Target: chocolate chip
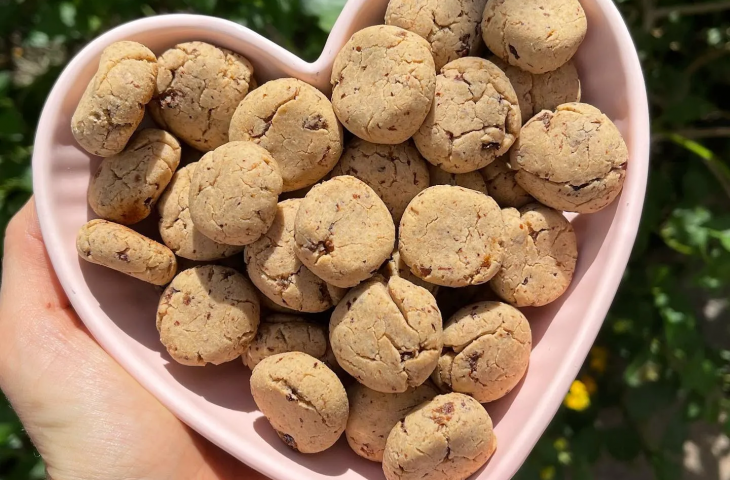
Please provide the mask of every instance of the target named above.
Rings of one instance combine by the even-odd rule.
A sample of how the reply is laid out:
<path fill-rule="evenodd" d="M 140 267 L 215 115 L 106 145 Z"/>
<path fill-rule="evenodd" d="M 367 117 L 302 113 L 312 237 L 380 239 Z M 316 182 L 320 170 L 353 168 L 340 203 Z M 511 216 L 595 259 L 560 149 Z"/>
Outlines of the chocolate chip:
<path fill-rule="evenodd" d="M 335 248 L 333 242 L 329 239 L 325 240 L 327 241 L 321 242 L 323 244 L 324 248 L 327 253 L 331 253 Z"/>
<path fill-rule="evenodd" d="M 291 448 L 295 450 L 295 451 L 299 451 L 298 450 L 296 442 L 293 437 L 288 434 L 280 433 L 282 432 L 277 432 L 282 440 Z"/>
<path fill-rule="evenodd" d="M 511 54 L 516 58 L 514 59 L 519 59 L 520 57 L 516 49 L 513 45 L 509 45 L 509 50 Z"/>
<path fill-rule="evenodd" d="M 164 109 L 167 108 L 175 108 L 179 107 L 181 99 L 185 96 L 182 92 L 173 89 L 165 92 L 163 94 L 159 99 L 160 107 Z"/>
<path fill-rule="evenodd" d="M 482 354 L 481 352 L 475 352 L 470 354 L 467 358 L 468 363 L 470 368 L 470 375 L 476 372 L 479 359 L 481 358 Z"/>
<path fill-rule="evenodd" d="M 536 119 L 542 121 L 545 127 L 548 128 L 550 127 L 552 116 L 551 112 L 546 112 Z"/>
<path fill-rule="evenodd" d="M 583 183 L 585 184 L 577 185 L 571 185 L 571 187 L 574 191 L 578 191 L 591 185 L 589 184 L 591 183 Z"/>
<path fill-rule="evenodd" d="M 311 115 L 303 121 L 303 128 L 309 130 L 313 131 L 317 131 L 323 129 L 327 129 L 328 125 L 327 121 L 323 118 L 321 114 L 315 114 Z"/>
<path fill-rule="evenodd" d="M 470 42 L 471 34 L 464 34 L 459 40 L 461 44 L 461 48 L 455 52 L 456 54 L 461 57 L 467 56 L 470 51 Z"/>

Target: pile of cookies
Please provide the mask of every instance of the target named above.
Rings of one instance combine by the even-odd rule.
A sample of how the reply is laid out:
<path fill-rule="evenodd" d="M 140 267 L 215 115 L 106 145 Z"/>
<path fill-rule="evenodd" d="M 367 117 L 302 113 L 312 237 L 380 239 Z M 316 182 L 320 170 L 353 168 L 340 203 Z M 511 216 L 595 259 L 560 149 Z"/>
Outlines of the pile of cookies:
<path fill-rule="evenodd" d="M 127 41 L 109 45 L 73 117 L 72 132 L 81 147 L 104 158 L 89 186 L 88 201 L 98 218 L 81 227 L 76 243 L 81 258 L 164 288 L 157 311 L 157 327 L 162 343 L 175 361 L 194 367 L 239 359 L 252 370 L 251 391 L 257 405 L 287 445 L 305 454 L 330 448 L 343 433 L 357 455 L 382 463 L 386 479 L 464 479 L 481 468 L 498 445 L 484 404 L 502 398 L 518 384 L 527 370 L 531 348 L 531 325 L 517 307 L 542 306 L 558 299 L 570 285 L 577 262 L 576 234 L 563 212 L 593 213 L 609 205 L 622 190 L 628 153 L 618 129 L 598 108 L 582 103 L 579 75 L 571 60 L 586 34 L 586 18 L 578 0 L 391 0 L 383 24 L 356 32 L 338 54 L 332 72 L 330 97 L 296 78 L 282 78 L 257 86 L 252 65 L 242 55 L 200 41 L 179 44 L 157 57 L 143 45 Z M 159 215 L 159 243 L 128 228 L 151 215 Z M 181 152 L 188 147 L 204 153 L 198 161 L 181 166 Z M 158 127 L 136 131 L 147 110 Z M 245 267 L 231 268 L 230 257 L 244 259 Z M 177 262 L 195 262 L 180 272 Z"/>

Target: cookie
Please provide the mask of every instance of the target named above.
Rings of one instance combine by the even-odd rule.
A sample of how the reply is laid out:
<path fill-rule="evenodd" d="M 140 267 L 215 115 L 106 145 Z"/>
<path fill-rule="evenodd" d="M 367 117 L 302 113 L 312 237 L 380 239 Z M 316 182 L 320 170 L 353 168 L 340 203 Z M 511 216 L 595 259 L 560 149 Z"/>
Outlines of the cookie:
<path fill-rule="evenodd" d="M 383 469 L 387 480 L 420 480 L 426 478 L 430 480 L 465 480 L 487 462 L 496 449 L 497 442 L 493 429 L 491 418 L 482 405 L 469 396 L 457 393 L 438 396 L 414 410 L 395 426 L 388 436 L 383 457 Z"/>
<path fill-rule="evenodd" d="M 409 139 L 419 128 L 429 111 L 434 95 L 436 79 L 434 60 L 428 42 L 419 36 L 406 30 L 392 26 L 376 25 L 356 32 L 340 51 L 335 60 L 331 77 L 333 106 L 338 118 L 347 129 L 357 136 L 372 143 L 389 144 L 400 144 Z"/>
<path fill-rule="evenodd" d="M 139 222 L 148 216 L 160 196 L 167 186 L 179 164 L 181 151 L 179 143 L 173 136 L 163 130 L 153 129 L 146 129 L 137 133 L 130 141 L 125 149 L 120 153 L 104 159 L 90 182 L 87 195 L 89 205 L 99 217 L 125 225 L 129 225 Z"/>
<path fill-rule="evenodd" d="M 251 141 L 268 150 L 278 163 L 282 174 L 284 192 L 293 191 L 312 185 L 325 176 L 339 160 L 343 147 L 343 131 L 330 102 L 319 90 L 297 79 L 283 78 L 265 83 L 245 97 L 238 106 L 231 121 L 228 135 L 231 141 Z"/>
<path fill-rule="evenodd" d="M 432 377 L 437 386 L 445 391 L 452 391 L 469 395 L 481 403 L 491 402 L 503 397 L 517 385 L 527 370 L 531 349 L 531 332 L 529 324 L 524 315 L 514 307 L 498 302 L 480 302 L 465 307 L 455 313 L 445 325 L 443 335 L 444 349 Z"/>
<path fill-rule="evenodd" d="M 495 55 L 513 65 L 533 74 L 540 74 L 556 70 L 570 60 L 576 52 L 586 35 L 587 23 L 585 13 L 578 0 L 488 0 L 484 13 L 482 24 L 482 35 L 487 46 Z"/>
<path fill-rule="evenodd" d="M 156 84 L 155 97 L 150 104 L 150 113 L 158 124 L 192 147 L 204 152 L 211 151 L 228 142 L 228 134 L 231 119 L 238 105 L 252 88 L 253 76 L 253 67 L 247 59 L 237 53 L 202 42 L 195 41 L 179 44 L 163 53 L 158 59 L 159 71 Z"/>
<path fill-rule="evenodd" d="M 490 197 L 475 191 L 456 186 L 438 185 L 424 190 L 410 203 L 400 223 L 399 236 L 399 249 L 402 260 L 410 267 L 412 273 L 424 280 L 442 286 L 460 287 L 485 283 L 495 275 L 501 266 L 504 250 L 503 244 L 504 226 L 499 207 Z"/>
<path fill-rule="evenodd" d="M 509 168 L 505 157 L 501 157 L 480 171 L 484 179 L 488 194 L 497 202 L 500 207 L 506 208 L 508 207 L 519 208 L 535 200 L 516 182 L 516 171 Z"/>
<path fill-rule="evenodd" d="M 349 288 L 372 276 L 389 256 L 393 248 L 395 240 L 395 227 L 391 216 L 385 204 L 369 186 L 352 176 L 338 176 L 315 186 L 306 196 L 300 205 L 295 222 L 296 255 L 315 275 L 332 285 L 343 288 Z"/>
<path fill-rule="evenodd" d="M 627 147 L 619 131 L 607 116 L 591 105 L 580 103 L 560 105 L 555 112 L 545 111 L 535 116 L 523 126 L 519 140 L 510 152 L 510 166 L 517 170 L 516 180 L 520 186 L 541 203 L 559 210 L 581 213 L 593 213 L 605 208 L 619 195 L 623 185 L 628 154 Z"/>
<path fill-rule="evenodd" d="M 259 239 L 270 227 L 276 214 L 278 197 L 282 190 L 282 180 L 278 165 L 266 150 L 251 142 L 230 142 L 203 156 L 199 162 L 193 174 L 190 187 L 189 208 L 192 221 L 199 231 L 214 241 L 230 245 L 247 245 Z"/>
<path fill-rule="evenodd" d="M 104 266 L 146 282 L 156 285 L 165 285 L 174 277 L 177 269 L 177 263 L 174 254 L 166 247 L 124 226 L 101 219 L 94 219 L 82 226 L 77 235 L 76 245 L 79 256 L 88 262 Z"/>
<path fill-rule="evenodd" d="M 543 306 L 559 298 L 568 288 L 572 280 L 578 256 L 576 235 L 571 224 L 560 212 L 539 204 L 529 204 L 518 211 L 514 209 L 504 209 L 503 214 L 506 235 L 505 254 L 501 269 L 490 282 L 490 286 L 499 297 L 518 307 L 535 306 Z"/>
<path fill-rule="evenodd" d="M 349 143 L 341 159 L 332 172 L 332 176 L 348 175 L 356 177 L 372 188 L 380 197 L 388 208 L 395 223 L 399 221 L 408 203 L 421 191 L 429 186 L 429 174 L 426 162 L 410 141 L 396 145 L 384 145 L 374 144 L 357 138 Z"/>
<path fill-rule="evenodd" d="M 480 27 L 486 0 L 428 0 L 424 1 L 414 0 L 390 0 L 385 16 L 385 24 L 403 28 L 419 35 L 427 40 L 431 46 L 437 71 L 450 62 L 462 57 L 479 53 L 482 43 Z"/>
<path fill-rule="evenodd" d="M 426 289 L 430 293 L 435 296 L 439 290 L 439 286 L 425 281 L 413 274 L 410 269 L 401 258 L 400 253 L 396 247 L 393 251 L 389 260 L 384 265 L 382 269 L 382 274 L 388 279 L 393 276 L 400 277 L 418 286 Z"/>
<path fill-rule="evenodd" d="M 510 65 L 495 56 L 491 61 L 506 73 L 517 95 L 524 124 L 536 114 L 543 110 L 553 110 L 563 103 L 579 102 L 581 98 L 581 85 L 578 73 L 573 61 L 568 62 L 554 71 L 543 74 L 532 74 L 514 66 Z"/>
<path fill-rule="evenodd" d="M 429 381 L 417 387 L 411 388 L 402 393 L 381 393 L 357 383 L 348 388 L 348 396 L 350 407 L 350 411 L 345 433 L 348 443 L 354 452 L 362 457 L 372 461 L 382 462 L 387 437 L 394 426 L 416 407 L 425 402 L 433 399 L 439 392 Z"/>
<path fill-rule="evenodd" d="M 243 246 L 228 245 L 216 242 L 201 233 L 193 224 L 189 208 L 189 192 L 193 174 L 198 163 L 192 163 L 176 171 L 167 189 L 158 202 L 157 209 L 160 217 L 158 225 L 162 240 L 177 256 L 196 261 L 210 261 L 225 258 L 239 253 L 243 250 Z"/>
<path fill-rule="evenodd" d="M 254 368 L 250 382 L 252 395 L 257 406 L 284 442 L 291 448 L 302 453 L 315 453 L 323 451 L 334 445 L 345 429 L 348 417 L 348 398 L 345 390 L 337 376 L 320 361 L 309 355 L 299 352 L 290 352 L 271 356 L 263 360 Z"/>
<path fill-rule="evenodd" d="M 332 314 L 329 333 L 331 346 L 339 365 L 362 384 L 374 390 L 385 393 L 398 393 L 423 383 L 434 369 L 441 350 L 441 316 L 433 296 L 426 290 L 398 277 L 392 277 L 386 282 L 381 276 L 376 276 L 348 292 Z"/>
<path fill-rule="evenodd" d="M 156 325 L 161 341 L 172 358 L 180 364 L 192 366 L 203 366 L 209 363 L 217 365 L 233 360 L 242 354 L 255 337 L 260 319 L 260 306 L 254 288 L 244 276 L 230 268 L 214 265 L 193 267 L 178 274 L 165 290 L 158 305 Z"/>
<path fill-rule="evenodd" d="M 313 313 L 325 311 L 336 304 L 346 292 L 341 289 L 328 284 L 313 273 L 295 255 L 296 245 L 294 231 L 296 215 L 304 199 L 291 199 L 279 203 L 273 224 L 261 238 L 246 247 L 245 254 L 248 276 L 257 288 L 274 303 L 296 311 Z"/>
<path fill-rule="evenodd" d="M 472 172 L 460 174 L 449 173 L 439 168 L 429 164 L 430 180 L 431 186 L 438 185 L 445 185 L 458 186 L 477 191 L 484 194 L 487 194 L 487 188 L 484 180 L 482 176 L 479 172 Z"/>
<path fill-rule="evenodd" d="M 519 134 L 521 125 L 521 115 L 516 94 L 506 75 L 494 64 L 481 58 L 465 57 L 445 65 L 436 79 L 436 92 L 431 110 L 413 138 L 418 150 L 432 164 L 450 173 L 468 173 L 484 167 L 508 151 Z"/>
<path fill-rule="evenodd" d="M 327 351 L 327 332 L 325 326 L 309 322 L 301 317 L 278 314 L 274 314 L 264 319 L 259 326 L 256 336 L 242 356 L 243 362 L 248 368 L 253 369 L 264 359 L 277 354 L 291 352 L 302 352 L 322 360 Z"/>
<path fill-rule="evenodd" d="M 109 45 L 102 53 L 97 71 L 85 90 L 71 120 L 71 129 L 74 137 L 80 146 L 91 154 L 106 157 L 117 154 L 122 151 L 144 117 L 145 107 L 153 96 L 158 69 L 156 57 L 148 48 L 136 42 L 122 41 Z"/>

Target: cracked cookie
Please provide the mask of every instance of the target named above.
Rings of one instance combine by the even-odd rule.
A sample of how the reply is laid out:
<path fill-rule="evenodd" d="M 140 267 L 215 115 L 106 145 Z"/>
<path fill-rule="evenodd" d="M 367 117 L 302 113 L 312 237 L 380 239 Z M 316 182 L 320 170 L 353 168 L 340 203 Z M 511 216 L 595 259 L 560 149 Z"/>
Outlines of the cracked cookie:
<path fill-rule="evenodd" d="M 504 226 L 499 206 L 489 196 L 462 187 L 446 185 L 438 185 L 424 190 L 410 203 L 400 223 L 399 238 L 399 249 L 401 258 L 410 268 L 413 274 L 426 281 L 443 286 L 460 287 L 485 283 L 495 275 L 500 268 L 504 252 L 503 243 Z"/>
<path fill-rule="evenodd" d="M 543 110 L 553 110 L 562 104 L 581 101 L 581 85 L 577 70 L 572 60 L 568 62 L 554 71 L 543 74 L 532 74 L 509 64 L 495 57 L 491 61 L 506 73 L 517 95 L 522 116 L 523 123 L 525 123 L 535 115 Z"/>
<path fill-rule="evenodd" d="M 385 264 L 381 271 L 385 278 L 388 279 L 393 276 L 400 277 L 418 286 L 426 289 L 430 293 L 435 296 L 439 290 L 439 286 L 425 281 L 413 274 L 408 266 L 402 260 L 396 245 L 389 260 Z"/>
<path fill-rule="evenodd" d="M 497 56 L 511 64 L 533 74 L 540 74 L 556 70 L 571 59 L 584 39 L 587 29 L 587 22 L 584 10 L 578 0 L 488 0 L 484 13 L 482 24 L 482 34 L 487 47 Z"/>
<path fill-rule="evenodd" d="M 181 151 L 179 143 L 173 136 L 163 130 L 153 129 L 144 129 L 133 136 L 123 151 L 103 160 L 91 181 L 88 190 L 88 203 L 97 215 L 105 219 L 122 224 L 129 225 L 139 222 L 148 216 L 160 196 L 167 186 L 179 164 Z"/>
<path fill-rule="evenodd" d="M 399 277 L 391 277 L 387 282 L 379 275 L 349 291 L 334 310 L 330 322 L 330 342 L 335 356 L 340 366 L 364 385 L 374 390 L 385 393 L 398 393 L 423 383 L 434 369 L 441 350 L 442 319 L 435 300 L 428 291 Z"/>
<path fill-rule="evenodd" d="M 204 152 L 211 151 L 228 142 L 229 124 L 236 108 L 253 86 L 253 67 L 247 59 L 237 53 L 202 42 L 180 43 L 164 53 L 158 58 L 159 70 L 156 84 L 155 97 L 150 104 L 150 113 L 158 124 L 192 147 Z"/>
<path fill-rule="evenodd" d="M 92 154 L 104 157 L 114 155 L 122 151 L 144 116 L 145 105 L 149 103 L 155 91 L 155 83 L 158 73 L 157 58 L 148 48 L 138 43 L 129 41 L 121 41 L 109 45 L 102 53 L 97 71 L 84 92 L 71 120 L 71 129 L 74 137 L 80 146 Z"/>
<path fill-rule="evenodd" d="M 506 236 L 505 254 L 501 269 L 490 282 L 490 287 L 502 299 L 518 307 L 532 306 L 536 307 L 545 305 L 559 298 L 568 288 L 572 280 L 578 256 L 576 235 L 571 224 L 560 212 L 538 204 L 529 204 L 518 211 L 512 208 L 503 210 Z"/>
<path fill-rule="evenodd" d="M 273 314 L 264 319 L 258 328 L 256 336 L 242 356 L 243 363 L 251 369 L 255 368 L 262 360 L 276 354 L 292 352 L 302 352 L 322 360 L 327 352 L 327 332 L 325 326 L 307 321 L 302 317 L 278 314 Z"/>
<path fill-rule="evenodd" d="M 353 176 L 338 176 L 317 185 L 309 191 L 300 205 L 295 222 L 296 255 L 314 274 L 330 284 L 342 288 L 349 288 L 372 276 L 389 256 L 393 248 L 395 240 L 395 226 L 387 207 L 373 189 Z"/>
<path fill-rule="evenodd" d="M 437 71 L 450 62 L 459 58 L 479 53 L 482 41 L 480 30 L 480 25 L 486 0 L 428 0 L 424 1 L 414 0 L 390 0 L 385 16 L 385 24 L 403 28 L 419 35 L 427 40 L 431 46 Z"/>
<path fill-rule="evenodd" d="M 524 375 L 528 366 L 532 343 L 530 326 L 524 315 L 514 307 L 500 302 L 480 302 L 463 308 L 455 313 L 445 325 L 443 334 L 444 348 L 437 367 L 431 377 L 437 386 L 444 391 L 452 391 L 469 395 L 481 403 L 491 402 L 503 397 L 517 385 Z"/>
<path fill-rule="evenodd" d="M 516 182 L 516 171 L 509 168 L 505 157 L 501 157 L 480 171 L 484 179 L 488 195 L 492 197 L 501 207 L 506 208 L 510 207 L 519 208 L 535 200 Z"/>
<path fill-rule="evenodd" d="M 460 174 L 450 173 L 439 168 L 429 164 L 430 180 L 431 186 L 440 185 L 445 185 L 458 186 L 480 192 L 480 193 L 487 194 L 487 188 L 484 180 L 479 172 L 472 172 Z"/>
<path fill-rule="evenodd" d="M 430 480 L 465 480 L 483 466 L 496 450 L 497 442 L 493 429 L 491 418 L 482 405 L 469 396 L 457 393 L 452 393 L 438 396 L 417 408 L 409 414 L 392 429 L 388 437 L 383 457 L 383 469 L 387 480 L 420 480 L 426 478 Z"/>
<path fill-rule="evenodd" d="M 294 231 L 296 215 L 304 199 L 291 199 L 279 203 L 274 221 L 268 231 L 259 239 L 246 247 L 245 256 L 249 278 L 262 293 L 276 304 L 296 311 L 313 313 L 325 311 L 335 305 L 346 292 L 342 289 L 330 285 L 318 277 L 303 264 L 295 254 L 296 244 Z"/>
<path fill-rule="evenodd" d="M 282 189 L 282 180 L 278 165 L 267 151 L 253 142 L 239 142 L 229 142 L 202 157 L 193 173 L 190 187 L 189 208 L 192 221 L 199 231 L 216 242 L 232 245 L 247 245 L 259 239 L 270 227 L 276 214 L 278 197 Z"/>
<path fill-rule="evenodd" d="M 465 57 L 445 65 L 436 79 L 436 90 L 432 108 L 425 120 L 413 137 L 414 142 L 421 153 L 430 163 L 450 173 L 468 173 L 484 167 L 509 150 L 519 133 L 522 122 L 517 96 L 506 75 L 494 64 L 481 58 Z"/>
<path fill-rule="evenodd" d="M 157 209 L 160 217 L 158 226 L 162 240 L 177 256 L 191 260 L 200 261 L 212 261 L 232 256 L 242 251 L 244 247 L 219 243 L 202 234 L 193 224 L 189 209 L 189 191 L 194 170 L 197 166 L 197 161 L 179 169 L 173 176 L 167 188 L 157 204 Z"/>
<path fill-rule="evenodd" d="M 283 180 L 283 192 L 296 190 L 312 185 L 325 176 L 334 166 L 342 154 L 343 144 L 343 131 L 330 102 L 319 90 L 299 80 L 292 78 L 284 78 L 265 83 L 244 98 L 236 110 L 230 123 L 229 136 L 231 141 L 241 140 L 253 142 L 268 150 L 279 165 Z"/>
<path fill-rule="evenodd" d="M 261 361 L 253 370 L 250 382 L 251 390 L 255 403 L 282 440 L 291 448 L 302 453 L 315 453 L 323 451 L 334 445 L 345 429 L 348 417 L 349 407 L 346 391 L 337 376 L 320 360 L 301 352 L 290 352 L 271 356 Z"/>
<path fill-rule="evenodd" d="M 395 223 L 398 223 L 408 203 L 421 191 L 429 186 L 429 174 L 426 162 L 411 142 L 394 145 L 375 144 L 355 138 L 348 145 L 340 161 L 332 171 L 332 176 L 350 175 L 359 179 L 372 188 L 380 197 L 388 208 Z"/>
<path fill-rule="evenodd" d="M 106 267 L 155 285 L 165 285 L 175 276 L 177 265 L 175 255 L 166 247 L 124 226 L 101 219 L 94 219 L 82 226 L 77 235 L 76 245 L 79 256 L 86 261 Z"/>
<path fill-rule="evenodd" d="M 260 320 L 260 304 L 254 288 L 244 276 L 230 268 L 214 265 L 192 267 L 177 275 L 163 293 L 158 306 L 156 324 L 160 339 L 172 358 L 180 364 L 192 366 L 203 366 L 209 363 L 217 365 L 233 360 L 241 355 L 255 337 Z"/>
<path fill-rule="evenodd" d="M 417 387 L 411 388 L 402 393 L 381 393 L 356 383 L 348 389 L 348 396 L 350 407 L 349 416 L 345 433 L 348 443 L 354 452 L 360 456 L 372 461 L 382 462 L 387 437 L 394 426 L 416 407 L 427 401 L 431 400 L 440 393 L 429 381 Z"/>
<path fill-rule="evenodd" d="M 581 213 L 593 213 L 605 208 L 620 194 L 625 177 L 625 170 L 628 159 L 628 149 L 619 131 L 609 118 L 596 108 L 583 102 L 560 105 L 555 112 L 544 111 L 534 117 L 523 126 L 519 139 L 510 153 L 510 166 L 517 170 L 516 179 L 520 186 L 541 203 L 559 210 Z"/>
<path fill-rule="evenodd" d="M 331 80 L 333 86 L 332 103 L 338 118 L 349 131 L 363 139 L 378 144 L 400 144 L 409 139 L 418 129 L 428 113 L 433 99 L 436 80 L 435 65 L 430 46 L 426 40 L 415 34 L 398 27 L 379 25 L 366 28 L 354 34 L 338 54 L 334 63 Z"/>

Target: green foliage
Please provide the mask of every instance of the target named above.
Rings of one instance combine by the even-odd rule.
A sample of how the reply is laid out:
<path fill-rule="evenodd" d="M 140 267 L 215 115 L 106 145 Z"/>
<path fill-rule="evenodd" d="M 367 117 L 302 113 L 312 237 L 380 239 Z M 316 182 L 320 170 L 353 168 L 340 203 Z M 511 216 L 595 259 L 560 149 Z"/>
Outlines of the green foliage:
<path fill-rule="evenodd" d="M 698 3 L 679 4 L 677 0 L 616 0 L 639 48 L 650 95 L 654 135 L 650 182 L 641 228 L 627 273 L 595 347 L 580 376 L 590 392 L 590 407 L 580 411 L 562 408 L 517 477 L 522 479 L 593 478 L 593 465 L 605 455 L 623 463 L 643 458 L 659 480 L 669 480 L 681 476 L 681 449 L 693 421 L 715 423 L 730 434 L 730 356 L 727 326 L 718 329 L 713 317 L 727 318 L 730 275 L 730 108 L 730 19 L 725 2 L 702 1 L 718 7 L 697 9 Z M 316 59 L 345 0 L 127 0 L 110 4 L 101 0 L 0 0 L 0 231 L 31 193 L 30 161 L 34 131 L 43 103 L 55 79 L 69 58 L 90 39 L 116 25 L 134 18 L 168 12 L 196 12 L 227 18 L 250 27 L 309 60 Z M 9 407 L 0 407 L 0 480 L 42 478 L 43 466 Z"/>

